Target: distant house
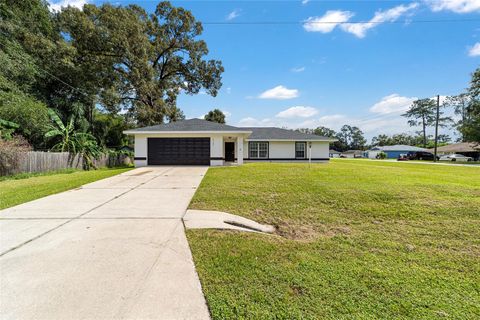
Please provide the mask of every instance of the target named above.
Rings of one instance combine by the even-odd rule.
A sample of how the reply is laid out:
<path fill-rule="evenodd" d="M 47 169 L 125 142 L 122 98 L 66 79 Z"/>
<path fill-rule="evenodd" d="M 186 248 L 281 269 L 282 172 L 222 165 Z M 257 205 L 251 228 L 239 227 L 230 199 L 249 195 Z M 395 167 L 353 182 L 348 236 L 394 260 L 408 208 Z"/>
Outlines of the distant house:
<path fill-rule="evenodd" d="M 365 152 L 366 157 L 371 159 L 375 159 L 379 153 L 383 152 L 386 154 L 386 158 L 392 159 L 396 159 L 402 154 L 407 154 L 408 152 L 429 151 L 423 148 L 413 146 L 405 145 L 393 145 L 391 146 L 376 146 Z"/>
<path fill-rule="evenodd" d="M 332 158 L 339 158 L 341 154 L 342 153 L 335 150 L 330 149 L 329 152 L 329 157 Z"/>
<path fill-rule="evenodd" d="M 456 143 L 443 146 L 437 148 L 437 154 L 440 156 L 448 154 L 456 154 L 454 153 L 461 154 L 474 158 L 476 160 L 480 160 L 480 144 L 476 143 L 468 142 L 464 142 L 460 143 Z M 435 149 L 429 149 L 428 151 L 433 153 Z"/>
<path fill-rule="evenodd" d="M 363 158 L 364 156 L 364 151 L 360 150 L 349 150 L 342 152 L 340 155 L 341 158 Z"/>

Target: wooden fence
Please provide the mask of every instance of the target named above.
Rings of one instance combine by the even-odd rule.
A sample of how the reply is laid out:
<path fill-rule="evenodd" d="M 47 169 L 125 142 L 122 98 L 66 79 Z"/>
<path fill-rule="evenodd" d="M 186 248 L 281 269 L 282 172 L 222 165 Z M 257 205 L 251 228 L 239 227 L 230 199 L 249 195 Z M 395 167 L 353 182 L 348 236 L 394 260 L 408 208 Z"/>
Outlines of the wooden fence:
<path fill-rule="evenodd" d="M 12 167 L 5 172 L 0 172 L 0 176 L 10 175 L 14 174 L 23 173 L 46 172 L 72 168 L 75 169 L 83 169 L 83 158 L 79 155 L 73 155 L 67 152 L 50 152 L 32 151 L 24 154 L 19 158 L 19 162 L 16 168 Z M 98 159 L 94 160 L 94 165 L 97 167 L 111 167 L 132 164 L 130 157 L 126 155 L 111 155 L 105 154 Z"/>

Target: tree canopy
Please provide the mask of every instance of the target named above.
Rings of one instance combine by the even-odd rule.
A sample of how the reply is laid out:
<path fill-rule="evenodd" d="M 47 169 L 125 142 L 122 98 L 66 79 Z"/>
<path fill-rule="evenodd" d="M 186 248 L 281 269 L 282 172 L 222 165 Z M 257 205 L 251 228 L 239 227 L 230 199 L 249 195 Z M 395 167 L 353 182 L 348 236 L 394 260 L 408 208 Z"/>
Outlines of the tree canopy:
<path fill-rule="evenodd" d="M 161 2 L 153 13 L 149 14 L 142 8 L 136 5 L 129 5 L 125 7 L 104 4 L 98 7 L 90 4 L 84 6 L 83 11 L 70 6 L 59 13 L 61 31 L 67 35 L 68 43 L 75 48 L 78 65 L 85 70 L 89 70 L 89 77 L 95 78 L 97 84 L 101 84 L 98 91 L 98 102 L 108 111 L 117 112 L 123 109 L 132 114 L 139 125 L 149 125 L 162 123 L 167 119 L 178 119 L 176 100 L 179 93 L 196 94 L 203 89 L 214 97 L 221 86 L 221 76 L 223 69 L 220 61 L 204 59 L 208 52 L 207 44 L 202 40 L 197 39 L 203 30 L 201 25 L 188 10 L 173 6 L 168 2 Z"/>
<path fill-rule="evenodd" d="M 463 136 L 465 141 L 469 141 L 480 142 L 480 68 L 477 68 L 473 74 L 471 79 L 470 86 L 467 91 L 470 97 L 469 103 L 466 109 L 466 113 L 467 121 L 460 126 L 460 131 Z"/>
<path fill-rule="evenodd" d="M 54 110 L 64 124 L 73 119 L 72 130 L 92 134 L 100 146 L 118 147 L 127 142 L 122 132 L 127 127 L 148 125 L 180 120 L 185 118 L 183 111 L 176 105 L 177 96 L 181 93 L 195 95 L 201 90 L 215 96 L 220 88 L 223 69 L 220 61 L 206 58 L 208 54 L 207 44 L 199 38 L 203 31 L 202 26 L 189 11 L 166 2 L 160 2 L 153 13 L 149 14 L 142 8 L 136 5 L 125 6 L 106 4 L 99 5 L 87 4 L 82 9 L 67 7 L 58 12 L 50 12 L 46 0 L 2 0 L 0 4 L 0 104 L 0 118 L 20 124 L 15 133 L 24 135 L 35 148 L 50 148 L 54 145 L 43 137 L 51 121 L 47 114 L 48 107 Z M 13 112 L 17 106 L 19 113 Z"/>
<path fill-rule="evenodd" d="M 205 120 L 218 123 L 225 124 L 226 122 L 225 118 L 225 114 L 219 109 L 215 109 L 210 111 L 205 115 Z"/>

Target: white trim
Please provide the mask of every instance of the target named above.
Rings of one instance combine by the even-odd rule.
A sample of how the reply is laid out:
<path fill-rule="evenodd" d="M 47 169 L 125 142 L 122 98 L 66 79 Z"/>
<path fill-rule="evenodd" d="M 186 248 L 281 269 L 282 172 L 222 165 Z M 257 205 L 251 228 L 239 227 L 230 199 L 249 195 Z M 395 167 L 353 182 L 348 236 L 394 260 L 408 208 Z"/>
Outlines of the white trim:
<path fill-rule="evenodd" d="M 134 135 L 139 134 L 250 134 L 253 132 L 251 131 L 135 131 L 127 130 L 122 132 L 125 134 L 130 134 Z"/>
<path fill-rule="evenodd" d="M 328 139 L 246 139 L 246 141 L 274 141 L 297 142 L 334 142 L 339 140 L 333 139 L 334 140 Z"/>

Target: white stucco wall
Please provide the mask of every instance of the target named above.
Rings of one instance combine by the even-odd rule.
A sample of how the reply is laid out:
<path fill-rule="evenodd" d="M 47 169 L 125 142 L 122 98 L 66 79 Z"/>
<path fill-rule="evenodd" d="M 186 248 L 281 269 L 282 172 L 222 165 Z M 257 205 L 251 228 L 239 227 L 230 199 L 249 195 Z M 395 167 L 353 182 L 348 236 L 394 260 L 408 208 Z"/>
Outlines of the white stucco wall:
<path fill-rule="evenodd" d="M 290 159 L 295 160 L 295 141 L 269 141 L 269 159 Z M 317 141 L 313 141 L 311 151 L 311 159 L 329 159 L 329 142 Z M 249 158 L 248 141 L 245 141 L 243 149 L 244 158 Z M 307 160 L 308 158 L 309 146 L 309 142 L 307 142 L 306 148 L 307 154 Z"/>
<path fill-rule="evenodd" d="M 134 144 L 134 156 L 135 160 L 134 161 L 135 167 L 142 167 L 147 165 L 147 159 L 146 161 L 147 153 L 147 140 L 145 135 L 135 135 Z M 145 158 L 145 160 L 138 160 L 135 158 Z"/>
<path fill-rule="evenodd" d="M 148 154 L 147 146 L 148 148 L 147 138 L 182 138 L 205 137 L 210 137 L 210 158 L 222 158 L 209 161 L 211 166 L 219 166 L 224 165 L 224 160 L 225 155 L 224 146 L 224 141 L 230 141 L 235 142 L 235 156 L 239 164 L 243 163 L 243 159 L 238 159 L 238 154 L 242 154 L 244 150 L 243 147 L 243 135 L 227 134 L 203 133 L 185 133 L 163 134 L 162 133 L 156 134 L 148 133 L 150 134 L 135 134 L 134 157 L 137 158 L 147 158 Z M 135 167 L 147 166 L 149 160 L 135 160 Z M 238 137 L 241 141 L 240 148 L 236 143 Z"/>
<path fill-rule="evenodd" d="M 312 151 L 311 157 L 314 158 L 329 158 L 329 142 L 325 142 L 316 141 L 312 142 L 312 144 L 311 153 Z M 307 147 L 308 149 L 308 144 Z"/>
<path fill-rule="evenodd" d="M 295 157 L 295 142 L 289 141 L 271 141 L 269 144 L 269 158 L 285 158 L 294 159 Z"/>
<path fill-rule="evenodd" d="M 147 158 L 148 152 L 147 138 L 166 137 L 164 138 L 174 137 L 178 138 L 201 137 L 210 137 L 210 157 L 215 159 L 210 159 L 210 165 L 215 166 L 224 165 L 224 160 L 225 154 L 224 145 L 225 141 L 235 142 L 235 154 L 238 164 L 242 164 L 244 160 L 237 156 L 243 154 L 243 158 L 249 158 L 248 140 L 244 139 L 242 135 L 215 133 L 162 133 L 154 134 L 151 133 L 147 134 L 135 134 L 135 158 Z M 295 160 L 295 141 L 269 141 L 269 160 L 281 159 L 284 161 Z M 329 159 L 329 143 L 321 141 L 311 141 L 311 150 L 307 140 L 306 149 L 306 160 L 308 160 L 310 151 L 312 160 L 319 159 Z M 135 160 L 135 166 L 147 166 L 148 160 Z"/>

